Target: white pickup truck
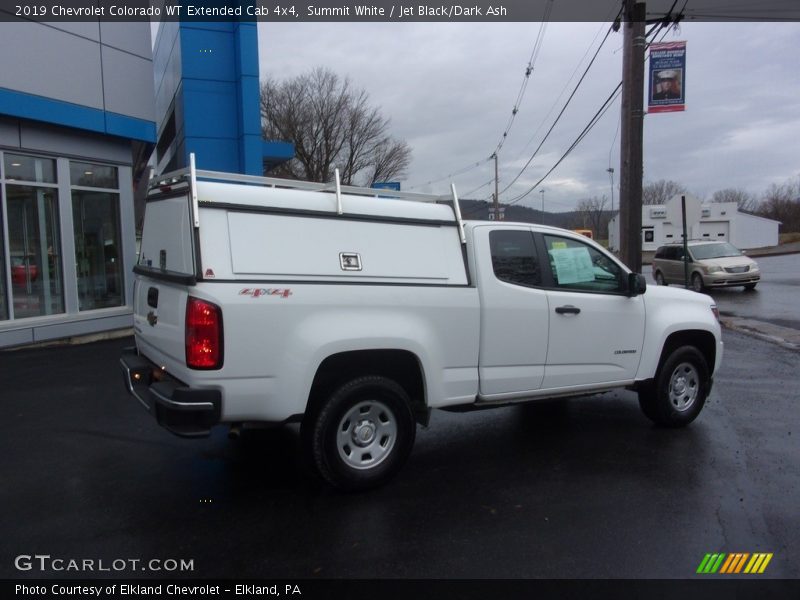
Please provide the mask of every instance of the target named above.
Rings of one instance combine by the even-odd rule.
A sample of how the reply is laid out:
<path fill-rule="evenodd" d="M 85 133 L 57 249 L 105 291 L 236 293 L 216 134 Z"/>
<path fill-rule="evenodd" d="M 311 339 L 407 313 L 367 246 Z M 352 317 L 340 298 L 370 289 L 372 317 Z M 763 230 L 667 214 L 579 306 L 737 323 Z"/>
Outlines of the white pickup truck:
<path fill-rule="evenodd" d="M 650 286 L 594 241 L 566 230 L 521 223 L 462 220 L 457 197 L 435 198 L 422 195 L 197 171 L 193 168 L 159 178 L 149 191 L 134 290 L 135 345 L 121 359 L 127 388 L 167 430 L 182 436 L 207 436 L 214 425 L 227 424 L 235 435 L 242 427 L 299 422 L 302 442 L 318 473 L 336 487 L 355 491 L 383 484 L 400 469 L 412 449 L 417 423 L 427 425 L 431 409 L 467 410 L 603 392 L 618 388 L 637 389 L 642 412 L 661 426 L 684 426 L 696 418 L 704 404 L 723 353 L 717 310 L 710 296 L 679 289 Z"/>

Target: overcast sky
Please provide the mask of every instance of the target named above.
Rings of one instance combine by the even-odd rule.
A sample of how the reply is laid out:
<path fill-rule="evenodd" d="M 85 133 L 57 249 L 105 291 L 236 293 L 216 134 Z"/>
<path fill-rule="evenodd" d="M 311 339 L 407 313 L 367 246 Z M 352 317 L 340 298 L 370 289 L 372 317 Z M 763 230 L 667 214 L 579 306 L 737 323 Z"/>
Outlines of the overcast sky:
<path fill-rule="evenodd" d="M 448 175 L 480 161 L 481 166 L 453 178 L 461 195 L 493 178 L 493 163 L 484 160 L 494 152 L 513 109 L 541 23 L 260 23 L 259 32 L 261 76 L 285 79 L 324 65 L 368 91 L 371 99 L 391 121 L 391 134 L 409 142 L 414 156 L 402 189 L 443 194 L 449 187 Z M 683 23 L 677 32 L 671 31 L 662 41 L 687 40 L 686 112 L 645 115 L 644 182 L 672 178 L 702 197 L 729 186 L 761 195 L 771 183 L 781 184 L 800 175 L 800 69 L 796 58 L 800 49 L 800 23 Z M 501 190 L 518 174 L 542 139 L 609 27 L 606 23 L 549 23 L 522 103 L 499 157 Z M 546 211 L 570 210 L 582 198 L 612 194 L 608 168 L 614 168 L 614 202 L 618 207 L 619 143 L 619 98 L 568 159 L 520 203 L 540 208 L 543 193 Z M 622 32 L 612 33 L 562 119 L 523 175 L 500 199 L 506 202 L 531 188 L 557 161 L 622 79 Z M 487 198 L 494 185 L 482 188 L 468 197 Z"/>

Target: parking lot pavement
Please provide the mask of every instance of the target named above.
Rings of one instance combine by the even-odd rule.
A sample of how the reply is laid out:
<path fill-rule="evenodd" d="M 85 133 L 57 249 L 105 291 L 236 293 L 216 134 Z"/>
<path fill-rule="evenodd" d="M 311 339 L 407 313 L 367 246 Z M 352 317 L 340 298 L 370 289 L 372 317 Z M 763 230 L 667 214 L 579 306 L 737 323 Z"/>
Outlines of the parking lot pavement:
<path fill-rule="evenodd" d="M 800 578 L 800 452 L 797 440 L 797 353 L 726 330 L 726 355 L 709 402 L 697 421 L 685 430 L 655 428 L 640 414 L 634 394 L 627 392 L 465 414 L 435 412 L 429 429 L 420 430 L 411 459 L 399 477 L 383 489 L 359 495 L 336 494 L 304 473 L 295 428 L 253 432 L 234 444 L 220 427 L 209 439 L 183 440 L 160 430 L 138 404 L 124 393 L 116 358 L 130 339 L 76 346 L 0 353 L 0 382 L 4 411 L 0 441 L 5 467 L 0 499 L 2 504 L 0 578 L 106 577 L 483 578 L 583 577 L 692 578 L 706 552 L 769 552 L 775 554 L 763 577 Z M 18 570 L 13 564 L 16 556 L 39 553 L 67 559 L 169 559 L 194 561 L 192 572 L 140 572 L 140 568 L 101 573 Z"/>

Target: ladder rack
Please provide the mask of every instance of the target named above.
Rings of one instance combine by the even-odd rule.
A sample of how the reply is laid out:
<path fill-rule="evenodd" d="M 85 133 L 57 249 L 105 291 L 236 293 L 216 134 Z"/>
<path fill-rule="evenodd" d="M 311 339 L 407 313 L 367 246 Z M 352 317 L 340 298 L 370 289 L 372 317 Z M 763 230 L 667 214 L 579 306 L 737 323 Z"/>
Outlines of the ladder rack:
<path fill-rule="evenodd" d="M 194 226 L 199 228 L 199 215 L 196 185 L 197 180 L 235 183 L 275 188 L 331 193 L 336 196 L 335 213 L 342 214 L 341 194 L 345 194 L 378 198 L 387 198 L 418 202 L 437 203 L 452 203 L 461 243 L 466 244 L 463 222 L 455 184 L 451 184 L 451 195 L 435 195 L 344 185 L 340 185 L 338 168 L 335 172 L 334 182 L 328 183 L 321 183 L 196 169 L 195 164 L 195 155 L 191 153 L 189 167 L 160 175 L 151 179 L 148 191 L 148 196 L 157 194 L 167 188 L 174 190 L 189 188 L 192 198 Z"/>

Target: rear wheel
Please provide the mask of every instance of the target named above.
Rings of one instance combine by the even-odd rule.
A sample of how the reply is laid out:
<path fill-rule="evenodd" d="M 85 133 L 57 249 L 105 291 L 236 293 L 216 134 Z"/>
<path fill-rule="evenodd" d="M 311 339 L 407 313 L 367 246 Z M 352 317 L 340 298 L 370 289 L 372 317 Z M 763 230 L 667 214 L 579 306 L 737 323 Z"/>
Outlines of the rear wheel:
<path fill-rule="evenodd" d="M 416 426 L 408 395 L 402 387 L 393 380 L 380 376 L 365 376 L 351 380 L 334 391 L 327 400 L 309 414 L 303 424 L 303 438 L 315 469 L 328 482 L 341 490 L 356 491 L 378 487 L 393 477 L 404 464 L 413 446 L 416 430 Z"/>
<path fill-rule="evenodd" d="M 662 273 L 658 270 L 655 275 L 655 280 L 657 285 L 662 286 L 663 286 L 667 285 L 664 278 Z"/>
<path fill-rule="evenodd" d="M 699 273 L 694 273 L 691 279 L 692 289 L 696 292 L 701 293 L 705 288 L 702 277 Z"/>
<path fill-rule="evenodd" d="M 689 424 L 698 416 L 704 405 L 708 393 L 709 373 L 707 362 L 701 352 L 693 346 L 682 346 L 672 351 L 661 367 L 652 383 L 639 390 L 640 407 L 645 415 L 657 424 L 672 427 L 680 427 Z"/>

